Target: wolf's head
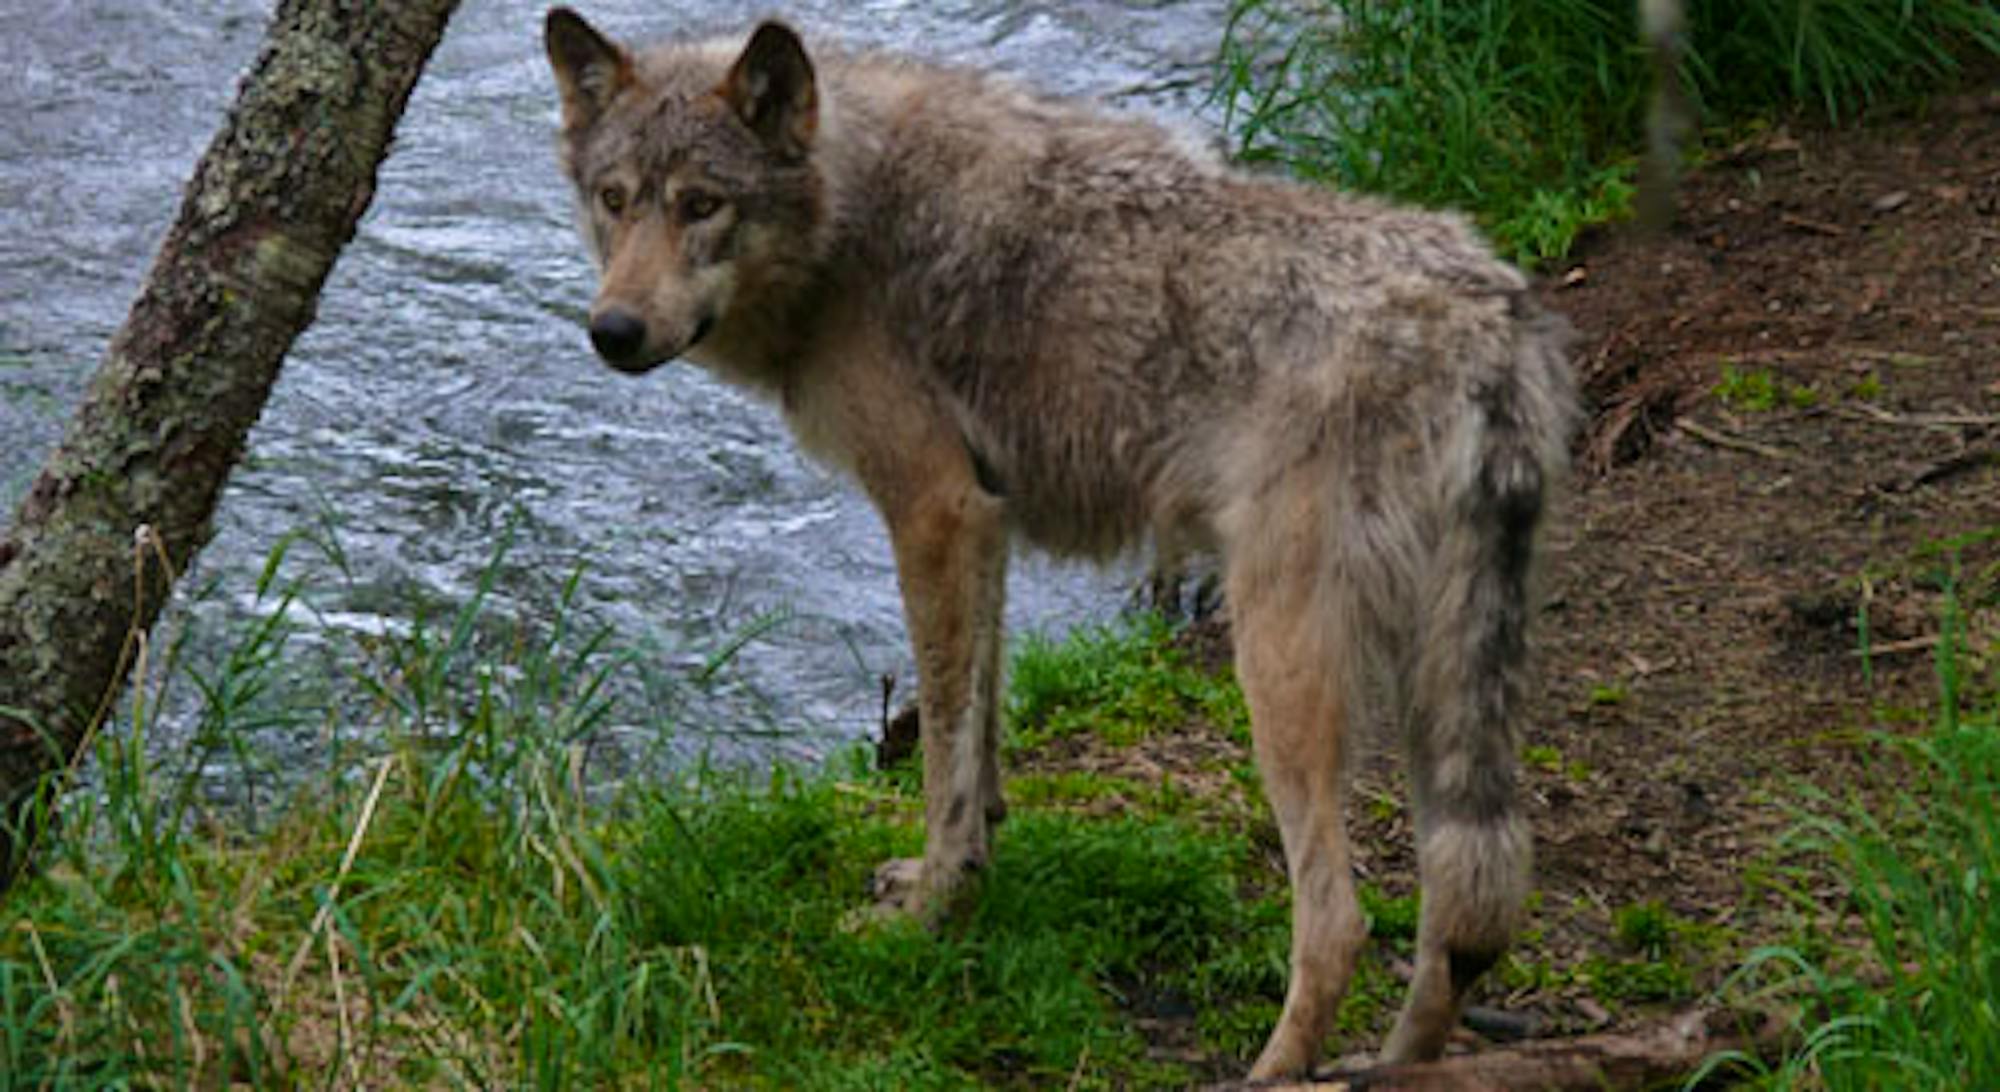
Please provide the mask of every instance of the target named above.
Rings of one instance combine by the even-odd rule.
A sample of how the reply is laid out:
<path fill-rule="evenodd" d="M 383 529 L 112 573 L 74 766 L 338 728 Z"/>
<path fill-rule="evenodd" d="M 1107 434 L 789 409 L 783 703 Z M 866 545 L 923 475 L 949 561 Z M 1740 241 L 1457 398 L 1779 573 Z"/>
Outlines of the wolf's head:
<path fill-rule="evenodd" d="M 570 9 L 556 7 L 546 17 L 545 42 L 562 102 L 562 160 L 576 189 L 581 229 L 602 276 L 590 314 L 589 337 L 601 356 L 618 370 L 638 374 L 686 351 L 729 324 L 732 304 L 768 296 L 788 270 L 808 258 L 822 199 L 811 156 L 820 121 L 815 72 L 796 33 L 776 21 L 759 25 L 739 55 L 700 46 L 665 46 L 636 56 L 604 37 Z"/>

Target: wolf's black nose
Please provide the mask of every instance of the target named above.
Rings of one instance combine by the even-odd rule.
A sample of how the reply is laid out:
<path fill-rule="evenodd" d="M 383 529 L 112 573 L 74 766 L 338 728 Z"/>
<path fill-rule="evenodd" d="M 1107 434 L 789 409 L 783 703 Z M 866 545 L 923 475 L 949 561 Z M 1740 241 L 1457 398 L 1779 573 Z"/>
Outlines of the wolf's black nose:
<path fill-rule="evenodd" d="M 624 365 L 636 359 L 643 349 L 646 337 L 646 326 L 638 317 L 622 309 L 610 309 L 592 318 L 589 328 L 589 335 L 593 345 L 603 358 L 614 365 Z"/>

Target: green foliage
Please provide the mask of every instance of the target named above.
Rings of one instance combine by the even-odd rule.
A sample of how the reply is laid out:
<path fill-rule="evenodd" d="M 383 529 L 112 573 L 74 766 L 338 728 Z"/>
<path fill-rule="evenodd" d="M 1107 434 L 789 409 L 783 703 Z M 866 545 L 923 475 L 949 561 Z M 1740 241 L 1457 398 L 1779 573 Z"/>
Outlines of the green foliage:
<path fill-rule="evenodd" d="M 1375 937 L 1394 942 L 1407 950 L 1416 939 L 1420 918 L 1420 900 L 1418 894 L 1396 897 L 1385 895 L 1372 885 L 1364 884 L 1359 887 L 1359 897 L 1370 924 L 1370 931 Z"/>
<path fill-rule="evenodd" d="M 1403 0 L 1236 0 L 1223 52 L 1220 92 L 1241 157 L 1280 164 L 1305 177 L 1430 205 L 1472 209 L 1507 252 L 1525 260 L 1561 254 L 1579 225 L 1619 212 L 1630 198 L 1629 171 L 1617 164 L 1644 110 L 1645 87 L 1634 51 L 1629 2 L 1602 0 Z"/>
<path fill-rule="evenodd" d="M 1176 816 L 1197 817 L 1209 804 L 1167 774 L 1156 781 L 1084 770 L 1058 770 L 1042 773 L 1024 773 L 1008 779 L 1007 796 L 1013 806 L 1085 807 L 1104 805 L 1106 811 L 1126 811 L 1149 816 Z"/>
<path fill-rule="evenodd" d="M 1305 177 L 1429 205 L 1470 210 L 1506 254 L 1529 263 L 1563 255 L 1582 226 L 1622 216 L 1628 208 L 1651 80 L 1628 0 L 1234 0 L 1216 88 L 1241 157 L 1276 164 Z M 1725 123 L 1802 107 L 1840 118 L 1861 106 L 1915 95 L 1952 80 L 1968 53 L 2000 54 L 2000 10 L 1984 0 L 1706 0 L 1690 0 L 1687 77 L 1710 122 Z"/>
<path fill-rule="evenodd" d="M 644 945 L 703 951 L 713 976 L 705 990 L 683 1000 L 699 1016 L 681 1052 L 715 1059 L 702 1071 L 721 1083 L 752 1082 L 788 1087 L 871 1083 L 886 1058 L 900 1058 L 897 1080 L 928 1087 L 977 1085 L 998 1079 L 1035 1086 L 1068 1079 L 1083 1058 L 1105 1069 L 1132 1066 L 1142 1059 L 1142 1044 L 1106 991 L 1110 983 L 1141 981 L 1210 956 L 1237 910 L 1225 846 L 1174 825 L 1130 820 L 1094 821 L 1031 811 L 1010 825 L 971 918 L 959 927 L 934 933 L 903 923 L 852 929 L 847 920 L 862 899 L 868 870 L 892 850 L 914 851 L 914 828 L 861 818 L 827 783 L 796 783 L 767 795 L 730 793 L 683 814 L 669 799 L 656 802 L 623 859 Z"/>
<path fill-rule="evenodd" d="M 1678 918 L 1659 901 L 1649 901 L 1618 909 L 1611 914 L 1612 933 L 1623 953 L 1593 953 L 1567 963 L 1534 954 L 1541 942 L 1532 932 L 1500 963 L 1499 979 L 1508 989 L 1541 992 L 1583 991 L 1603 1003 L 1641 1003 L 1684 1002 L 1696 996 L 1696 981 L 1734 941 L 1727 930 Z"/>
<path fill-rule="evenodd" d="M 1694 995 L 1693 976 L 1690 968 L 1680 962 L 1644 959 L 1617 960 L 1595 956 L 1585 960 L 1571 981 L 1588 989 L 1598 998 L 1609 1001 L 1646 1002 L 1686 1001 Z"/>
<path fill-rule="evenodd" d="M 1590 767 L 1582 760 L 1566 758 L 1560 749 L 1549 745 L 1538 744 L 1525 746 L 1522 751 L 1522 760 L 1527 767 L 1549 773 L 1559 773 L 1574 781 L 1587 780 L 1590 774 Z"/>
<path fill-rule="evenodd" d="M 1780 382 L 1769 369 L 1742 369 L 1726 362 L 1721 369 L 1721 378 L 1712 390 L 1717 398 L 1734 408 L 1759 412 L 1772 410 L 1779 404 Z"/>

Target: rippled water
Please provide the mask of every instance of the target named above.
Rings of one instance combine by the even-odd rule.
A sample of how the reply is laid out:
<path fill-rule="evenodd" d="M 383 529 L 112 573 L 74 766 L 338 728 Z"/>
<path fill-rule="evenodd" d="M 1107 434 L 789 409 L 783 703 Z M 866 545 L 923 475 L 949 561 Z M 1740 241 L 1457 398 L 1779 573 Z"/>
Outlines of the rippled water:
<path fill-rule="evenodd" d="M 541 2 L 466 0 L 406 112 L 374 206 L 322 294 L 318 321 L 297 344 L 217 517 L 217 532 L 170 623 L 213 641 L 249 610 L 262 560 L 287 531 L 318 528 L 339 547 L 339 567 L 321 561 L 305 623 L 320 634 L 404 628 L 417 601 L 449 607 L 470 597 L 506 527 L 514 533 L 491 597 L 499 618 L 544 621 L 579 562 L 581 613 L 654 657 L 664 672 L 687 671 L 759 618 L 779 621 L 732 661 L 732 681 L 682 719 L 726 732 L 751 722 L 785 725 L 784 749 L 809 754 L 874 726 L 883 671 L 910 677 L 887 545 L 875 516 L 848 486 L 799 457 L 771 411 L 683 366 L 631 381 L 592 359 L 578 324 L 593 288 L 551 150 L 556 107 L 539 40 Z M 0 5 L 8 62 L 0 68 L 0 503 L 10 512 L 82 391 L 178 204 L 180 189 L 262 38 L 268 5 L 237 0 L 85 0 L 57 5 Z M 941 3 L 816 0 L 787 10 L 804 30 L 1012 71 L 1042 86 L 1118 99 L 1133 108 L 1187 115 L 1198 111 L 1226 0 Z M 1010 626 L 1054 627 L 1110 612 L 1121 598 L 1120 577 L 1026 561 L 1013 574 Z M 739 27 L 770 10 L 768 3 L 659 3 L 584 3 L 587 16 L 620 38 Z"/>

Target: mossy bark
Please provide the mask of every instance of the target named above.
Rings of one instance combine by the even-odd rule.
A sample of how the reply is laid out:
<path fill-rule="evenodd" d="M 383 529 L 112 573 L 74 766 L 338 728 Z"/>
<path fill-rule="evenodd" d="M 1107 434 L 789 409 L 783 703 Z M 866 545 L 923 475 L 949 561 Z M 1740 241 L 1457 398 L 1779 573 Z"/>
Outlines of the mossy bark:
<path fill-rule="evenodd" d="M 402 0 L 388 4 L 353 4 L 337 0 L 283 0 L 223 127 L 198 164 L 140 295 L 114 339 L 61 443 L 31 487 L 0 543 L 0 819 L 0 889 L 19 872 L 56 779 L 115 697 L 173 582 L 209 536 L 212 511 L 294 339 L 313 319 L 321 286 L 371 200 L 393 130 L 457 0 Z"/>

